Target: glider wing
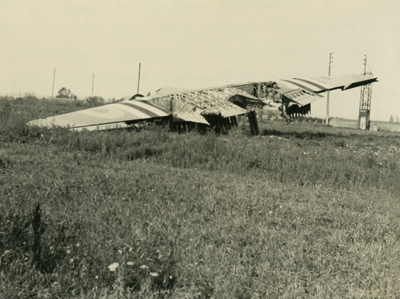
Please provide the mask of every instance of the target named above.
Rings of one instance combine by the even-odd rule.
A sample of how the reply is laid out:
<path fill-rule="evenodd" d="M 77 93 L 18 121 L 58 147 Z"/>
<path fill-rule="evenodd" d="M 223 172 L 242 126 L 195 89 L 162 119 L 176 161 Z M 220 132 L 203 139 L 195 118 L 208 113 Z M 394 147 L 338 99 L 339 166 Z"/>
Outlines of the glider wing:
<path fill-rule="evenodd" d="M 169 90 L 173 93 L 163 92 L 157 92 L 153 95 L 120 102 L 83 110 L 31 121 L 27 124 L 48 127 L 56 126 L 67 127 L 76 130 L 103 130 L 127 127 L 135 123 L 143 121 L 151 121 L 164 118 L 171 117 L 174 122 L 189 122 L 209 125 L 208 119 L 213 118 L 225 118 L 238 115 L 246 114 L 248 111 L 230 102 L 229 99 L 234 96 L 237 96 L 253 100 L 258 99 L 240 90 L 234 88 L 224 87 L 218 88 L 185 91 Z"/>
<path fill-rule="evenodd" d="M 282 91 L 280 93 L 290 99 L 294 103 L 303 106 L 312 102 L 321 97 L 321 93 L 338 89 L 345 90 L 369 84 L 377 81 L 378 78 L 367 75 L 349 75 L 345 76 L 331 76 L 312 78 L 297 78 L 276 80 L 276 83 Z"/>

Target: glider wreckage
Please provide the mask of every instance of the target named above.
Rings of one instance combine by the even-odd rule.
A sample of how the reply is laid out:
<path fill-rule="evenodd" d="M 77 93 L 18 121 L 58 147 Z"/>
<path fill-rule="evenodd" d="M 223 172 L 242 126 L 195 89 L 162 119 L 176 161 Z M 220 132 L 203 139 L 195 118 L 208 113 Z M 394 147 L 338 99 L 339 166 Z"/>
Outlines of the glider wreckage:
<path fill-rule="evenodd" d="M 238 124 L 237 117 L 248 115 L 252 134 L 257 133 L 258 128 L 251 127 L 256 118 L 255 109 L 267 106 L 281 111 L 281 116 L 290 122 L 292 115 L 307 115 L 310 111 L 312 102 L 322 97 L 321 93 L 337 89 L 346 90 L 376 82 L 378 78 L 365 75 L 348 75 L 311 78 L 296 78 L 290 79 L 227 85 L 202 89 L 190 90 L 163 88 L 145 96 L 137 95 L 128 100 L 69 113 L 31 121 L 27 124 L 32 125 L 48 127 L 58 126 L 67 127 L 74 130 L 105 130 L 130 127 L 145 122 L 169 121 L 172 127 L 179 130 L 183 130 L 194 127 L 214 127 L 227 129 Z"/>

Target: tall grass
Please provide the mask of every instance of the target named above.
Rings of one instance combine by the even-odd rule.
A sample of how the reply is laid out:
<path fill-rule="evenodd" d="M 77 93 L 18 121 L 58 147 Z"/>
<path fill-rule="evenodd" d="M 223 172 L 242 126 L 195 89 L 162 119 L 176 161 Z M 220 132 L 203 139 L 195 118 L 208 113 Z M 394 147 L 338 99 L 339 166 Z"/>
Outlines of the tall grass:
<path fill-rule="evenodd" d="M 375 145 L 371 145 L 368 139 L 366 144 L 362 137 L 313 137 L 314 133 L 310 133 L 308 138 L 298 138 L 295 133 L 291 139 L 285 140 L 263 136 L 254 138 L 245 136 L 221 137 L 211 133 L 204 136 L 196 133 L 176 134 L 161 128 L 153 130 L 132 133 L 127 131 L 101 132 L 72 132 L 62 129 L 49 129 L 23 127 L 19 129 L 18 134 L 3 135 L 3 140 L 16 140 L 35 144 L 39 146 L 56 146 L 67 152 L 87 154 L 123 161 L 129 161 L 139 159 L 177 168 L 190 168 L 213 171 L 221 171 L 239 174 L 248 174 L 274 181 L 302 186 L 315 186 L 322 185 L 350 190 L 362 190 L 366 188 L 375 188 L 388 190 L 396 195 L 399 190 L 399 163 L 400 139 L 396 138 L 375 137 Z"/>
<path fill-rule="evenodd" d="M 159 128 L 137 132 L 120 131 L 104 132 L 73 132 L 68 130 L 27 127 L 24 123 L 39 116 L 38 108 L 47 106 L 43 118 L 64 105 L 44 99 L 0 99 L 0 105 L 7 108 L 7 119 L 0 128 L 0 294 L 6 298 L 253 298 L 326 298 L 390 298 L 399 296 L 399 220 L 398 195 L 400 138 L 392 134 L 369 134 L 301 124 L 295 127 L 273 123 L 264 129 L 263 137 L 250 137 L 239 129 L 225 135 L 188 133 L 178 134 Z M 68 102 L 68 109 L 78 109 L 73 102 Z"/>

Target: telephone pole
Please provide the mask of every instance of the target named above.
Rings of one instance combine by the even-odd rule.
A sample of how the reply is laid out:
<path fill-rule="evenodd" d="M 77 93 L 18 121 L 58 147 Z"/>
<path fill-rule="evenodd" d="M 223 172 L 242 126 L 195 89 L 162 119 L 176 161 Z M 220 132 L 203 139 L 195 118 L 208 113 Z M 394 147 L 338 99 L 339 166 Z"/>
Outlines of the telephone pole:
<path fill-rule="evenodd" d="M 92 92 L 91 97 L 93 97 L 94 83 L 94 74 L 93 72 L 92 79 Z"/>
<path fill-rule="evenodd" d="M 329 103 L 330 97 L 330 93 L 328 90 L 327 95 L 327 100 L 326 117 L 326 125 L 329 125 Z M 331 74 L 331 65 L 333 61 L 333 52 L 332 52 L 330 53 L 329 54 L 329 65 L 328 76 L 332 75 Z"/>
<path fill-rule="evenodd" d="M 140 80 L 141 67 L 141 63 L 139 63 L 139 68 L 138 79 L 137 94 L 139 94 L 139 90 Z"/>
<path fill-rule="evenodd" d="M 55 81 L 56 69 L 54 69 L 53 79 L 52 94 L 52 99 L 54 99 L 54 85 Z"/>

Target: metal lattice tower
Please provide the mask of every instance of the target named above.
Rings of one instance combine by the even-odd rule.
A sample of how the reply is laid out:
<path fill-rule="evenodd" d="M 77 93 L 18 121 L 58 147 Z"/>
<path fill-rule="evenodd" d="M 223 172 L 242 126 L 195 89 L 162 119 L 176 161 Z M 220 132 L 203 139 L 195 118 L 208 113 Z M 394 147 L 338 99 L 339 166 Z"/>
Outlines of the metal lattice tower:
<path fill-rule="evenodd" d="M 372 84 L 368 84 L 361 87 L 360 97 L 359 114 L 358 124 L 358 128 L 364 130 L 369 130 L 370 128 L 370 113 L 371 109 L 372 89 Z M 371 72 L 367 73 L 366 70 L 367 61 L 367 57 L 368 56 L 364 55 L 364 75 L 368 75 L 372 76 Z"/>

